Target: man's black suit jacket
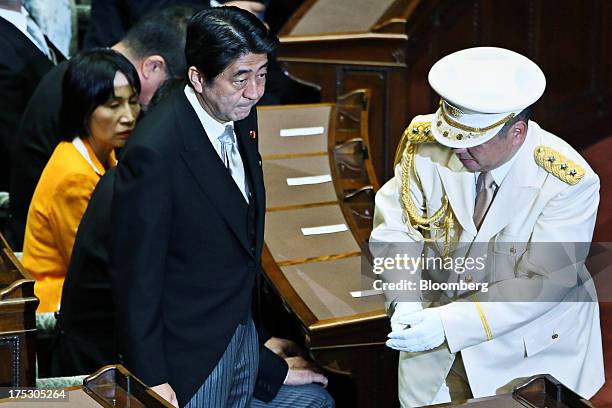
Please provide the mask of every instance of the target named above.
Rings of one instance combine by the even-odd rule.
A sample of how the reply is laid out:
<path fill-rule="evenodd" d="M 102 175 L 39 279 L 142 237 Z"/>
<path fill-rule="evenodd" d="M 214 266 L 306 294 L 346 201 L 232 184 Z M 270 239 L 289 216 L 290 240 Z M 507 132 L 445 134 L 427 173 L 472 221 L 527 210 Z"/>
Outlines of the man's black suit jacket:
<path fill-rule="evenodd" d="M 22 32 L 4 18 L 0 18 L 0 170 L 0 191 L 8 191 L 9 187 L 12 155 L 16 146 L 17 132 L 21 116 L 31 95 L 41 79 L 54 65 Z M 65 60 L 60 51 L 55 48 L 51 42 L 47 40 L 48 45 L 53 49 L 58 60 Z"/>
<path fill-rule="evenodd" d="M 112 209 L 112 246 L 110 268 L 116 310 L 120 310 L 120 337 L 125 341 L 121 348 L 127 367 L 148 384 L 153 385 L 169 382 L 174 389 L 181 405 L 187 403 L 218 362 L 239 323 L 246 323 L 250 316 L 252 290 L 260 261 L 263 240 L 265 197 L 261 161 L 258 149 L 256 110 L 243 120 L 235 123 L 235 131 L 246 173 L 250 177 L 251 204 L 255 213 L 255 223 L 249 224 L 249 206 L 206 135 L 196 114 L 180 88 L 155 107 L 140 124 L 129 140 L 117 168 Z"/>
<path fill-rule="evenodd" d="M 51 376 L 68 376 L 90 374 L 105 365 L 118 363 L 117 338 L 115 331 L 116 314 L 111 299 L 111 287 L 108 264 L 111 239 L 110 230 L 111 210 L 115 173 L 114 168 L 106 172 L 100 180 L 93 193 L 78 229 L 69 266 L 63 288 L 57 331 L 52 353 Z M 254 397 L 268 403 L 275 397 L 285 378 L 288 368 L 285 361 L 262 345 L 260 349 L 258 373 L 254 393 Z"/>

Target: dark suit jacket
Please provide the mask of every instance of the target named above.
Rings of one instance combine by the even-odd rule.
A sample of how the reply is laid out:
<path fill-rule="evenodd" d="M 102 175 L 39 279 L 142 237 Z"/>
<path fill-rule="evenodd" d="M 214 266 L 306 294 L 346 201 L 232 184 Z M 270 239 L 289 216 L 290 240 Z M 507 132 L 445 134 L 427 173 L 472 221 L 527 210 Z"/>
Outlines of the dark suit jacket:
<path fill-rule="evenodd" d="M 96 186 L 78 229 L 71 258 L 63 288 L 58 324 L 52 355 L 51 376 L 67 376 L 89 374 L 105 365 L 118 363 L 115 327 L 116 318 L 112 302 L 110 278 L 108 271 L 108 262 L 111 238 L 110 231 L 111 209 L 116 168 L 107 171 Z M 274 398 L 283 382 L 288 370 L 286 362 L 263 345 L 260 349 L 259 368 L 254 394 L 256 398 L 268 402 Z"/>
<path fill-rule="evenodd" d="M 37 85 L 46 72 L 53 67 L 53 63 L 18 29 L 13 24 L 0 17 L 0 154 L 0 191 L 8 191 L 9 187 L 12 155 L 15 149 L 19 121 L 29 99 Z M 48 45 L 52 48 L 59 60 L 64 59 L 60 51 L 55 48 L 51 42 L 47 40 Z"/>
<path fill-rule="evenodd" d="M 249 132 L 257 130 L 256 109 L 245 119 L 235 123 L 235 130 L 246 172 L 250 178 L 251 202 L 255 216 L 254 223 L 249 223 L 248 205 L 206 135 L 201 124 L 183 92 L 181 88 L 170 95 L 150 112 L 130 137 L 117 169 L 112 210 L 112 246 L 110 268 L 116 310 L 120 310 L 120 334 L 126 366 L 146 383 L 152 385 L 169 382 L 176 391 L 180 405 L 185 404 L 208 376 L 222 355 L 238 324 L 249 320 L 253 285 L 260 261 L 263 238 L 265 199 L 261 162 L 256 139 L 249 137 Z"/>
<path fill-rule="evenodd" d="M 63 61 L 49 71 L 42 79 L 33 93 L 23 113 L 17 136 L 16 145 L 13 157 L 10 185 L 10 208 L 11 212 L 10 229 L 10 239 L 12 247 L 17 251 L 22 249 L 28 210 L 32 197 L 43 170 L 57 145 L 61 140 L 59 117 L 62 101 L 62 81 L 68 66 L 68 61 Z"/>

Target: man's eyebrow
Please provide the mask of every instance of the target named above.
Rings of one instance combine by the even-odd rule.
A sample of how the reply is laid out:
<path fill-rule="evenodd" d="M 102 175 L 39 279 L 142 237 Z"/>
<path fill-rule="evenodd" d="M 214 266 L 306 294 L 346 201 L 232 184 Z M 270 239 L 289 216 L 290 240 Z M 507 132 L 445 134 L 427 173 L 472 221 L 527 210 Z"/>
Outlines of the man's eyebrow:
<path fill-rule="evenodd" d="M 236 71 L 233 75 L 233 77 L 237 77 L 246 73 L 252 72 L 254 70 L 250 69 L 244 69 Z M 268 64 L 267 62 L 257 69 L 257 71 L 261 71 L 262 69 L 267 68 Z"/>

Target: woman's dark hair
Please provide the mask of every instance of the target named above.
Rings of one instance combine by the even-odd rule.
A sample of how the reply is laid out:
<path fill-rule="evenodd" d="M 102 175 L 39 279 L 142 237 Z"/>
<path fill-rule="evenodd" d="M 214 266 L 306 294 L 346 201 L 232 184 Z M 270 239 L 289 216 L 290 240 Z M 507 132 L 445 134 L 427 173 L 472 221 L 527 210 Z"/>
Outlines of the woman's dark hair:
<path fill-rule="evenodd" d="M 204 76 L 206 83 L 210 84 L 217 76 L 237 59 L 249 53 L 258 54 L 267 54 L 274 51 L 278 43 L 278 39 L 252 13 L 233 6 L 228 6 L 202 10 L 192 17 L 187 28 L 187 35 L 185 51 L 187 66 L 195 66 Z"/>
<path fill-rule="evenodd" d="M 141 88 L 138 73 L 130 61 L 120 54 L 110 49 L 95 49 L 79 53 L 71 59 L 63 79 L 62 102 L 60 114 L 60 124 L 62 131 L 61 139 L 70 141 L 77 136 L 85 137 L 89 135 L 89 120 L 94 110 L 114 96 L 114 79 L 117 72 L 123 73 L 132 87 L 139 93 Z"/>

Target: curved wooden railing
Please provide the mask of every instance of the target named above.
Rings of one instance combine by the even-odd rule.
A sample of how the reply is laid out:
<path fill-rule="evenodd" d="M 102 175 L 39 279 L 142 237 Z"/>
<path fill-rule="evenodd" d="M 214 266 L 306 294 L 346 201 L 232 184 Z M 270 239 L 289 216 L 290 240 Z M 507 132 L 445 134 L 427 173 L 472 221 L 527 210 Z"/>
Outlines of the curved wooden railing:
<path fill-rule="evenodd" d="M 371 162 L 369 141 L 370 90 L 359 89 L 342 96 L 335 104 L 300 105 L 258 108 L 260 144 L 267 195 L 265 243 L 262 259 L 265 280 L 260 292 L 274 301 L 263 300 L 263 305 L 275 301 L 280 304 L 274 312 L 263 307 L 262 320 L 272 317 L 272 325 L 279 323 L 281 311 L 298 327 L 302 341 L 313 358 L 330 373 L 345 377 L 350 384 L 349 406 L 369 406 L 373 396 L 380 395 L 377 401 L 395 401 L 396 355 L 384 346 L 389 325 L 381 294 L 354 298 L 355 293 L 363 290 L 368 281 L 361 268 L 367 271 L 367 242 L 372 226 L 375 193 L 379 185 Z M 327 176 L 327 182 L 289 187 L 287 179 Z M 280 137 L 280 131 L 297 128 L 304 132 L 313 128 L 323 129 L 322 133 L 309 136 Z M 343 225 L 337 232 L 317 235 L 304 235 L 301 228 L 326 227 Z M 367 360 L 376 362 L 372 367 L 354 359 L 357 352 Z"/>

